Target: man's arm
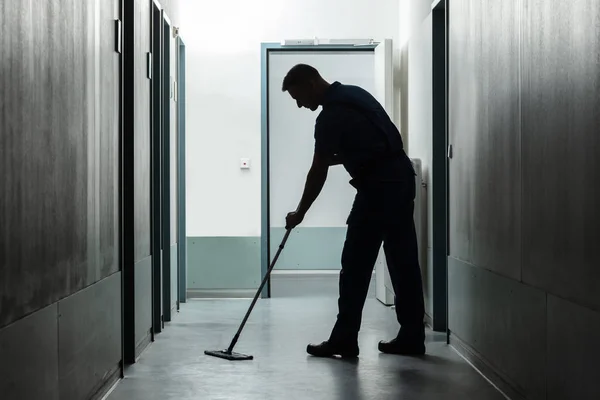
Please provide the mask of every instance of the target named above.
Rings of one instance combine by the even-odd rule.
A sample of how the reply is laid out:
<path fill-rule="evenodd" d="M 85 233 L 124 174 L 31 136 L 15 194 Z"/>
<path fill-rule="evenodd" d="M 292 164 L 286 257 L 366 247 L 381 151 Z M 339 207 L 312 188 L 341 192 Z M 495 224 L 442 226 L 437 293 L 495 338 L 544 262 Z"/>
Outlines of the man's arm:
<path fill-rule="evenodd" d="M 315 153 L 311 167 L 307 175 L 304 191 L 296 212 L 301 215 L 304 216 L 310 208 L 322 190 L 328 174 L 329 165 L 329 161 L 317 153 Z"/>

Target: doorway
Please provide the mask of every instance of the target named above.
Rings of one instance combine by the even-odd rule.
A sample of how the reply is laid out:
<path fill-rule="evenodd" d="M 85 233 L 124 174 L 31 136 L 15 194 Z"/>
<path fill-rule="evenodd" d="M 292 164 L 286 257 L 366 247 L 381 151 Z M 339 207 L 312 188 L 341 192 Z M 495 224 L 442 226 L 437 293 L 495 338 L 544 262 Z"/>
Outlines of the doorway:
<path fill-rule="evenodd" d="M 359 85 L 373 94 L 393 118 L 391 75 L 391 40 L 365 45 L 284 46 L 277 44 L 263 44 L 263 93 L 262 200 L 261 271 L 264 276 L 285 232 L 285 215 L 296 207 L 302 193 L 306 176 L 312 157 L 314 143 L 313 136 L 315 119 L 318 114 L 305 110 L 299 110 L 288 94 L 281 91 L 281 83 L 287 71 L 297 63 L 306 63 L 314 66 L 330 82 L 338 80 L 344 83 Z M 346 232 L 346 219 L 356 192 L 348 183 L 350 178 L 342 166 L 331 167 L 326 185 L 303 223 L 294 230 L 263 292 L 263 297 L 299 296 L 314 295 L 337 296 L 341 254 Z M 376 269 L 385 270 L 383 256 L 377 260 Z M 369 296 L 375 297 L 375 278 Z"/>

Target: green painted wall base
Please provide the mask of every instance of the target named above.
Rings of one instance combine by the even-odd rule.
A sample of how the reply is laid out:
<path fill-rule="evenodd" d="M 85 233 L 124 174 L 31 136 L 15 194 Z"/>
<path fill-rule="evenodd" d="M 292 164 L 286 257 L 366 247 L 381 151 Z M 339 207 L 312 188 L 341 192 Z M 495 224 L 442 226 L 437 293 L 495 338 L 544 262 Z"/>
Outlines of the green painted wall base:
<path fill-rule="evenodd" d="M 187 293 L 202 292 L 208 290 L 216 293 L 231 290 L 257 289 L 262 279 L 261 272 L 261 256 L 260 237 L 187 237 L 188 262 L 187 269 Z M 293 231 L 276 265 L 275 270 L 341 270 L 341 254 L 346 232 L 346 227 L 333 228 L 300 228 Z M 271 228 L 271 248 L 273 257 L 285 232 L 285 228 Z"/>
<path fill-rule="evenodd" d="M 341 270 L 341 255 L 346 233 L 346 227 L 308 227 L 306 228 L 298 228 L 293 230 L 279 259 L 274 269 L 278 270 Z M 273 258 L 285 233 L 285 228 L 271 228 L 270 238 L 271 258 Z"/>
<path fill-rule="evenodd" d="M 193 289 L 257 289 L 261 280 L 260 257 L 260 237 L 187 237 L 188 262 L 187 269 L 187 282 L 188 290 Z"/>

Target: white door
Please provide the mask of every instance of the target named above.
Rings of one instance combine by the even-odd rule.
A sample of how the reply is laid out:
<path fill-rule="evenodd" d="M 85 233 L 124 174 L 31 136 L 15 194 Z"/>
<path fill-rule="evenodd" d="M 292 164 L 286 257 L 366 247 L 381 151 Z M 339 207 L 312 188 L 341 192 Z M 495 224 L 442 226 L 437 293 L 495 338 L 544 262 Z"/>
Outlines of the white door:
<path fill-rule="evenodd" d="M 299 63 L 314 65 L 328 82 L 338 81 L 360 86 L 374 94 L 374 54 L 369 51 L 319 51 L 296 51 L 274 52 L 269 56 L 269 169 L 271 258 L 275 255 L 280 241 L 284 234 L 285 215 L 296 208 L 301 197 L 314 152 L 314 126 L 318 112 L 298 108 L 296 102 L 285 92 L 281 90 L 282 81 L 290 68 Z M 357 191 L 347 182 L 351 179 L 342 165 L 332 167 L 322 192 L 311 208 L 302 224 L 293 231 L 275 270 L 339 270 L 341 266 L 340 260 L 346 232 L 346 220 Z"/>
<path fill-rule="evenodd" d="M 375 87 L 375 91 L 374 95 L 386 111 L 391 118 L 393 118 L 393 52 L 391 39 L 384 39 L 375 49 L 374 73 Z M 376 298 L 386 305 L 392 305 L 394 302 L 394 293 L 386 262 L 382 246 L 375 266 L 376 278 Z"/>

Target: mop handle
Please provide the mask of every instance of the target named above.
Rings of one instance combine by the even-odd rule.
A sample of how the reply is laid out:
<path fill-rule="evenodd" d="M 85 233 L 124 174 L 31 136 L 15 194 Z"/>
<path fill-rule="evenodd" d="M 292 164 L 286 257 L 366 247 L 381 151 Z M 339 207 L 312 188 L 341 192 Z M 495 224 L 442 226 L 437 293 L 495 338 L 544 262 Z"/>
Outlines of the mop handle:
<path fill-rule="evenodd" d="M 230 354 L 238 340 L 243 328 L 245 325 L 254 306 L 257 301 L 259 296 L 269 277 L 271 272 L 274 267 L 279 256 L 284 247 L 291 232 L 291 229 L 287 229 L 287 230 L 276 254 L 271 263 L 253 300 L 251 305 L 246 314 L 240 326 L 229 347 L 227 351 Z"/>

